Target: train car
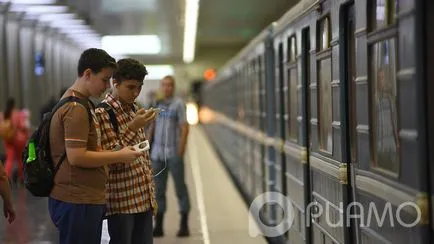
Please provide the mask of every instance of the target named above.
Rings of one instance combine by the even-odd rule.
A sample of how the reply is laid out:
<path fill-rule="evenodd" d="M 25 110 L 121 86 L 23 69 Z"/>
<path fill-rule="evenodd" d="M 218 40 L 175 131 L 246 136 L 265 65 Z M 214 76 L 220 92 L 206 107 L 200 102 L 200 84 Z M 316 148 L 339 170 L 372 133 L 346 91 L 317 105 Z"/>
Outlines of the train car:
<path fill-rule="evenodd" d="M 432 131 L 432 121 L 427 119 L 433 99 L 426 95 L 433 89 L 429 83 L 428 64 L 433 62 L 427 43 L 433 38 L 428 29 L 429 10 L 433 10 L 433 4 L 428 1 L 398 0 L 349 1 L 345 0 L 302 0 L 269 28 L 262 33 L 221 69 L 215 81 L 203 90 L 204 104 L 216 113 L 215 123 L 204 125 L 222 156 L 223 160 L 250 204 L 259 194 L 269 191 L 282 193 L 290 199 L 294 213 L 291 228 L 273 241 L 283 243 L 429 243 L 432 239 L 432 224 L 430 217 L 432 180 L 429 176 L 429 147 L 427 133 Z M 277 224 L 281 221 L 282 209 L 275 206 L 267 206 L 263 216 L 267 224 Z M 259 62 L 261 75 L 257 76 Z M 262 182 L 260 188 L 255 182 Z"/>

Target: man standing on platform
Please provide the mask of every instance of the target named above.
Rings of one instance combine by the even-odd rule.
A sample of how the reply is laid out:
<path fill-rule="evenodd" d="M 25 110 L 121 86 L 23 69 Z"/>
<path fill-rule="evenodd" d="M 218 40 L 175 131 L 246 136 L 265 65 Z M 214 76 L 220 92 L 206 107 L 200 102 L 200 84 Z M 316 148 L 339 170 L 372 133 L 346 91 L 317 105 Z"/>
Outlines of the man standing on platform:
<path fill-rule="evenodd" d="M 178 200 L 181 217 L 180 226 L 177 237 L 185 237 L 190 235 L 188 224 L 188 216 L 190 209 L 190 201 L 184 175 L 184 162 L 183 158 L 186 147 L 187 139 L 189 128 L 186 119 L 186 110 L 184 102 L 179 98 L 174 96 L 175 84 L 175 79 L 171 76 L 165 76 L 160 83 L 164 98 L 156 102 L 156 107 L 161 111 L 150 131 L 150 135 L 153 137 L 151 149 L 151 156 L 154 173 L 159 174 L 155 177 L 156 189 L 156 195 L 158 206 L 158 210 L 154 232 L 154 237 L 160 237 L 164 235 L 163 224 L 164 214 L 166 210 L 166 194 L 168 171 L 170 171 L 174 180 L 176 192 Z"/>

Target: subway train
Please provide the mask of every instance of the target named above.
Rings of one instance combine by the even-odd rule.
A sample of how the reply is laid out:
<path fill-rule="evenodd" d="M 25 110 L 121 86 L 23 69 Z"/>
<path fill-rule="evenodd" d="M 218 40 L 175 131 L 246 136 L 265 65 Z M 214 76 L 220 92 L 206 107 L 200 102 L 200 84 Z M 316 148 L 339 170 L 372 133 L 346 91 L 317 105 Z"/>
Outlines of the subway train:
<path fill-rule="evenodd" d="M 274 243 L 433 243 L 434 237 L 433 203 L 434 179 L 433 121 L 434 97 L 434 61 L 434 34 L 428 23 L 434 23 L 434 1 L 404 0 L 302 0 L 283 16 L 264 30 L 219 70 L 216 78 L 202 88 L 202 105 L 214 115 L 203 127 L 249 206 L 256 204 L 258 199 L 264 199 L 259 210 L 261 233 Z M 261 198 L 266 192 L 286 197 L 272 204 L 271 198 Z"/>

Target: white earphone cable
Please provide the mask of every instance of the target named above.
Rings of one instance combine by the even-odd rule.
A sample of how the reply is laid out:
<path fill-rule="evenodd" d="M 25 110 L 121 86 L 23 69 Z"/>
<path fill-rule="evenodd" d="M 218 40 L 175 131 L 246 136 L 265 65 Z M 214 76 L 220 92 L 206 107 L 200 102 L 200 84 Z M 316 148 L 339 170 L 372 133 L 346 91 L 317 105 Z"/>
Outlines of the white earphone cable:
<path fill-rule="evenodd" d="M 163 169 L 160 170 L 157 174 L 153 175 L 154 178 L 161 174 L 167 167 L 167 151 L 166 151 L 168 136 L 168 129 L 165 125 L 165 119 L 163 119 L 163 127 L 165 131 L 164 142 L 163 150 L 164 154 L 164 165 Z M 152 139 L 155 140 L 155 138 Z M 155 127 L 154 130 L 156 129 Z M 155 133 L 154 134 L 155 136 Z"/>

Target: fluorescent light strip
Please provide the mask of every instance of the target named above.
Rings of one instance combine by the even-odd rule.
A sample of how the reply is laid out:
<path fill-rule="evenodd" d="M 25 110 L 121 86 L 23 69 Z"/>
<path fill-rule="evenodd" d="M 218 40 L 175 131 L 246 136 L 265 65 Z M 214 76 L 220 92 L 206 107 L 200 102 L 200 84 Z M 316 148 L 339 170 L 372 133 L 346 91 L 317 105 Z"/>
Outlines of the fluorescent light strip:
<path fill-rule="evenodd" d="M 9 2 L 16 4 L 52 4 L 56 3 L 56 0 L 10 0 Z"/>
<path fill-rule="evenodd" d="M 79 45 L 82 46 L 91 47 L 100 48 L 101 46 L 102 45 L 98 42 L 88 41 L 84 41 L 80 42 L 75 42 Z"/>
<path fill-rule="evenodd" d="M 163 78 L 165 76 L 174 74 L 174 69 L 172 65 L 145 65 L 148 72 L 148 75 L 146 76 L 146 80 L 159 80 Z"/>
<path fill-rule="evenodd" d="M 83 31 L 87 30 L 94 31 L 87 25 L 77 24 L 79 25 L 71 25 L 67 26 L 63 25 L 57 26 L 57 28 L 67 31 L 74 30 L 74 31 L 77 30 L 83 30 Z"/>
<path fill-rule="evenodd" d="M 43 5 L 19 5 L 13 4 L 9 10 L 9 11 L 14 12 L 24 12 L 28 14 L 38 14 L 51 13 L 49 14 L 58 13 L 62 13 L 67 12 L 68 8 L 69 7 L 63 6 Z"/>
<path fill-rule="evenodd" d="M 98 35 L 97 33 L 91 30 L 85 29 L 60 29 L 62 30 L 58 30 L 62 33 L 74 35 L 72 34 L 87 34 Z"/>
<path fill-rule="evenodd" d="M 86 25 L 60 25 L 58 26 L 52 26 L 52 27 L 57 29 L 60 33 L 69 34 L 76 34 L 80 33 L 93 34 L 98 34 L 88 26 Z"/>
<path fill-rule="evenodd" d="M 104 36 L 101 43 L 104 50 L 113 55 L 118 54 L 122 55 L 131 54 L 156 54 L 160 53 L 161 49 L 161 42 L 159 37 L 155 35 L 123 35 L 119 36 Z"/>
<path fill-rule="evenodd" d="M 58 28 L 64 26 L 69 28 L 71 26 L 83 26 L 85 25 L 85 21 L 80 19 L 66 19 L 64 20 L 60 20 L 51 22 L 51 26 L 53 27 L 57 27 Z"/>
<path fill-rule="evenodd" d="M 101 40 L 101 38 L 97 35 L 90 34 L 92 35 L 86 34 L 66 34 L 72 39 L 74 39 L 78 41 L 85 40 L 85 41 L 88 40 L 96 41 L 100 42 Z"/>
<path fill-rule="evenodd" d="M 75 19 L 76 17 L 76 15 L 72 13 L 63 13 L 59 14 L 46 14 L 42 15 L 39 17 L 39 21 L 44 22 L 48 22 L 60 20 Z"/>
<path fill-rule="evenodd" d="M 185 24 L 184 27 L 184 34 L 183 57 L 183 61 L 186 63 L 190 63 L 194 60 L 195 54 L 197 27 L 199 7 L 199 0 L 186 0 Z"/>
<path fill-rule="evenodd" d="M 72 35 L 67 35 L 72 39 L 74 39 L 79 41 L 80 40 L 92 40 L 100 42 L 101 41 L 100 37 L 95 35 L 79 34 L 76 34 Z"/>
<path fill-rule="evenodd" d="M 59 20 L 69 19 L 73 19 L 75 18 L 75 14 L 59 13 L 60 14 L 42 13 L 26 13 L 24 19 L 37 20 L 40 22 L 45 23 L 43 24 L 48 23 L 52 21 Z M 25 10 L 24 7 L 23 10 Z"/>

